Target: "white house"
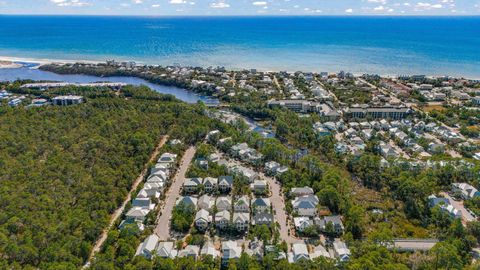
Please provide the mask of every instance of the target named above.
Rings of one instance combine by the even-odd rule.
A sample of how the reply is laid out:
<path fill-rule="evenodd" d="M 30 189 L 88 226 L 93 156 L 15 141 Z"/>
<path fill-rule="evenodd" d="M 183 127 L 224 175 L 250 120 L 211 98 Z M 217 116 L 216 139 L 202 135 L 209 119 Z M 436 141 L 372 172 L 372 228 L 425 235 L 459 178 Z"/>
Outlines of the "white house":
<path fill-rule="evenodd" d="M 198 200 L 197 205 L 199 209 L 204 209 L 208 211 L 210 211 L 212 208 L 214 204 L 214 199 L 210 196 L 207 194 L 203 194 Z"/>
<path fill-rule="evenodd" d="M 290 263 L 294 263 L 298 262 L 302 260 L 310 260 L 308 249 L 305 243 L 295 243 L 293 244 L 292 245 L 292 253 L 291 251 L 288 255 L 288 260 Z"/>
<path fill-rule="evenodd" d="M 295 197 L 303 196 L 308 195 L 313 195 L 314 193 L 313 189 L 309 187 L 305 186 L 306 187 L 301 187 L 293 188 L 291 189 L 290 194 Z"/>
<path fill-rule="evenodd" d="M 126 220 L 131 221 L 136 221 L 143 222 L 148 214 L 151 210 L 140 207 L 132 207 L 126 214 Z"/>
<path fill-rule="evenodd" d="M 242 251 L 242 247 L 238 245 L 236 241 L 223 241 L 222 244 L 222 261 L 223 265 L 228 264 L 229 260 L 234 259 L 239 259 L 241 255 Z"/>
<path fill-rule="evenodd" d="M 245 213 L 242 212 L 238 213 L 234 213 L 233 216 L 233 224 L 238 231 L 244 231 L 248 229 L 249 227 L 250 220 L 250 216 L 249 213 Z"/>
<path fill-rule="evenodd" d="M 207 241 L 203 246 L 200 252 L 201 256 L 212 256 L 214 259 L 220 257 L 220 253 L 215 247 L 212 241 Z"/>
<path fill-rule="evenodd" d="M 301 196 L 292 201 L 292 205 L 295 212 L 300 216 L 312 216 L 310 217 L 316 216 L 317 212 L 317 206 L 319 201 L 317 196 L 315 195 L 304 195 L 306 196 Z"/>
<path fill-rule="evenodd" d="M 294 219 L 295 229 L 300 232 L 303 232 L 305 229 L 314 225 L 314 222 L 308 217 L 295 217 Z"/>
<path fill-rule="evenodd" d="M 462 216 L 461 210 L 457 209 L 451 204 L 449 199 L 441 197 L 437 197 L 434 195 L 430 195 L 428 198 L 429 203 L 430 207 L 434 207 L 438 205 L 440 209 L 441 210 L 447 213 L 453 218 L 461 218 Z"/>
<path fill-rule="evenodd" d="M 167 153 L 165 153 L 160 156 L 161 157 L 157 160 L 157 164 L 161 164 L 166 166 L 167 168 L 171 168 L 176 161 L 177 157 L 177 154 Z"/>
<path fill-rule="evenodd" d="M 339 259 L 339 260 L 343 262 L 349 260 L 351 253 L 350 251 L 344 242 L 339 239 L 335 239 L 335 240 L 333 243 L 333 248 L 335 257 Z"/>
<path fill-rule="evenodd" d="M 229 211 L 227 210 L 223 210 L 218 212 L 215 214 L 215 225 L 220 229 L 225 229 L 229 226 L 230 222 L 230 218 L 231 216 Z"/>
<path fill-rule="evenodd" d="M 321 245 L 319 245 L 315 247 L 313 252 L 310 255 L 310 257 L 312 260 L 319 257 L 331 258 L 331 257 L 328 251 Z"/>
<path fill-rule="evenodd" d="M 135 255 L 138 256 L 143 256 L 149 259 L 151 259 L 155 253 L 155 250 L 157 246 L 159 239 L 157 235 L 155 234 L 151 234 L 153 235 L 148 236 L 139 246 L 136 251 Z"/>
<path fill-rule="evenodd" d="M 233 185 L 233 177 L 231 176 L 222 176 L 218 178 L 218 187 L 221 192 L 228 192 L 232 189 Z"/>
<path fill-rule="evenodd" d="M 234 211 L 237 212 L 249 213 L 250 211 L 250 199 L 246 196 L 242 196 L 236 200 L 234 204 Z"/>
<path fill-rule="evenodd" d="M 232 202 L 230 197 L 225 196 L 221 196 L 217 198 L 216 203 L 216 207 L 218 211 L 226 210 L 231 211 L 232 207 Z"/>
<path fill-rule="evenodd" d="M 185 247 L 185 249 L 179 251 L 178 253 L 178 257 L 190 257 L 196 260 L 199 255 L 200 251 L 200 247 L 196 245 L 189 245 Z"/>
<path fill-rule="evenodd" d="M 198 178 L 189 178 L 185 179 L 185 181 L 183 185 L 183 190 L 188 193 L 194 193 L 198 191 L 199 186 L 203 184 L 203 180 L 204 179 L 196 177 Z"/>
<path fill-rule="evenodd" d="M 178 253 L 178 251 L 174 248 L 175 244 L 174 242 L 159 242 L 158 245 L 156 253 L 156 256 L 163 258 L 170 258 L 172 259 L 176 257 Z"/>
<path fill-rule="evenodd" d="M 151 202 L 150 198 L 140 198 L 136 197 L 132 202 L 132 207 L 138 207 L 150 210 L 152 210 L 155 208 L 155 204 Z"/>
<path fill-rule="evenodd" d="M 182 203 L 188 206 L 192 206 L 195 210 L 197 206 L 197 198 L 189 196 L 182 196 L 178 198 L 176 202 L 176 205 L 178 205 Z"/>
<path fill-rule="evenodd" d="M 463 198 L 465 199 L 469 199 L 480 196 L 480 192 L 477 189 L 471 185 L 467 183 L 453 183 L 452 186 L 453 191 L 461 193 Z"/>
<path fill-rule="evenodd" d="M 211 221 L 211 217 L 209 212 L 208 211 L 204 209 L 200 209 L 196 214 L 195 219 L 194 221 L 195 225 L 199 230 L 204 231 L 207 229 Z"/>
<path fill-rule="evenodd" d="M 257 194 L 263 194 L 267 192 L 267 182 L 264 180 L 256 180 L 250 185 L 251 191 Z"/>
<path fill-rule="evenodd" d="M 268 175 L 275 175 L 278 168 L 280 168 L 280 164 L 274 161 L 270 161 L 270 162 L 265 163 L 265 170 Z"/>
<path fill-rule="evenodd" d="M 206 177 L 203 182 L 205 192 L 210 193 L 216 191 L 218 188 L 218 179 L 216 178 L 210 177 Z"/>
<path fill-rule="evenodd" d="M 255 213 L 265 212 L 269 212 L 271 208 L 271 203 L 269 198 L 255 198 L 252 202 L 252 209 L 253 209 Z"/>

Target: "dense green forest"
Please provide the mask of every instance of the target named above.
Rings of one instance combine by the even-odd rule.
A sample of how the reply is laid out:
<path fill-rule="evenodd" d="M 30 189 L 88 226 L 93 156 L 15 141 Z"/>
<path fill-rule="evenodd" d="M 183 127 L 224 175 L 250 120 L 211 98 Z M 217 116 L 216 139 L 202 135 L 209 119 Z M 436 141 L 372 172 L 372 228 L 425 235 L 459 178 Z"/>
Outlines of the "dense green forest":
<path fill-rule="evenodd" d="M 44 97 L 67 93 L 86 96 L 86 103 L 68 107 L 50 106 L 30 108 L 0 106 L 0 269 L 75 269 L 82 265 L 87 258 L 94 242 L 108 222 L 109 216 L 123 201 L 133 181 L 139 174 L 162 135 L 169 134 L 188 143 L 193 143 L 205 136 L 211 120 L 204 116 L 202 106 L 185 104 L 172 97 L 158 94 L 144 87 L 128 87 L 116 93 L 106 88 L 85 88 L 70 87 L 44 92 L 27 91 L 27 94 Z M 12 92 L 26 93 L 15 84 L 2 86 Z"/>

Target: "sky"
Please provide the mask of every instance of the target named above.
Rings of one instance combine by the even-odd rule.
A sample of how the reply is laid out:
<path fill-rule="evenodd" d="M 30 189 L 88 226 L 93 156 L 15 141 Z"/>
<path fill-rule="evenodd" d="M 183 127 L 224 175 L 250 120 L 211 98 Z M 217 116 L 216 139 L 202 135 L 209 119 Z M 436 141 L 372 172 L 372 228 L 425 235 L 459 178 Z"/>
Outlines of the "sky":
<path fill-rule="evenodd" d="M 66 14 L 89 15 L 142 15 L 165 16 L 185 16 L 194 15 L 198 16 L 221 15 L 337 15 L 448 15 L 480 15 L 480 0 L 0 0 L 0 14 Z"/>

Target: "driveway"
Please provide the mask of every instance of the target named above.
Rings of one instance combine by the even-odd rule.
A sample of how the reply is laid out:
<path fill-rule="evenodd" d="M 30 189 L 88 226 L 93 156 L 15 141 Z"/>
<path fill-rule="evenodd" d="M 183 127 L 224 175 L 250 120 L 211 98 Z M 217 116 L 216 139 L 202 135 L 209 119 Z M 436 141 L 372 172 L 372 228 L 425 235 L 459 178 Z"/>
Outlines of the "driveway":
<path fill-rule="evenodd" d="M 196 148 L 192 146 L 184 153 L 180 166 L 177 173 L 174 177 L 171 185 L 166 194 L 165 203 L 160 211 L 160 214 L 157 220 L 157 225 L 154 231 L 158 236 L 161 241 L 167 241 L 170 237 L 170 221 L 173 209 L 175 205 L 176 200 L 180 195 L 180 191 L 183 184 L 185 180 L 185 176 L 190 164 L 191 163 L 196 151 Z"/>
<path fill-rule="evenodd" d="M 450 202 L 452 206 L 461 211 L 462 215 L 462 223 L 465 224 L 472 221 L 476 220 L 465 207 L 463 203 L 463 200 L 459 201 L 455 201 L 449 194 L 445 193 L 441 193 L 445 198 L 449 199 Z"/>

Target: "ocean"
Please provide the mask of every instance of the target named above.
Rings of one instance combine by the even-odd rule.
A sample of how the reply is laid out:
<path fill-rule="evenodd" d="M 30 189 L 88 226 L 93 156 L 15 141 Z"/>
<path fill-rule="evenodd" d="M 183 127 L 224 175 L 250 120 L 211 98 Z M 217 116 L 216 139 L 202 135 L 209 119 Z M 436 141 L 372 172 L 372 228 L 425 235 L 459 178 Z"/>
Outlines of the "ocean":
<path fill-rule="evenodd" d="M 463 76 L 471 78 L 480 78 L 480 17 L 263 17 L 118 17 L 94 16 L 0 16 L 0 56 L 65 60 L 133 60 L 140 63 L 168 65 L 175 64 L 198 66 L 223 66 L 234 69 L 255 68 L 259 70 L 316 71 L 336 71 L 343 70 L 355 73 L 373 73 L 385 75 L 417 74 Z"/>

